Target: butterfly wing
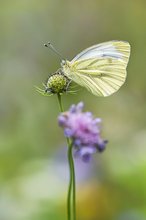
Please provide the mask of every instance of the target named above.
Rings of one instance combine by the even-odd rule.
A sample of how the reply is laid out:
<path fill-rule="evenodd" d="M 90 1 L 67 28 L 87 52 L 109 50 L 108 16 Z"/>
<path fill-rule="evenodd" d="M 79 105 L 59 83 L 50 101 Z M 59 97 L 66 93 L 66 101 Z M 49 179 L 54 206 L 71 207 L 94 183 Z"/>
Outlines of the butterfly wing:
<path fill-rule="evenodd" d="M 120 41 L 111 41 L 95 45 L 83 51 L 74 58 L 71 62 L 67 61 L 67 63 L 63 66 L 63 70 L 66 76 L 74 81 L 78 84 L 86 88 L 95 95 L 100 96 L 108 96 L 112 94 L 118 90 L 122 85 L 125 81 L 126 77 L 126 69 L 128 62 L 130 54 L 130 46 L 128 42 Z"/>

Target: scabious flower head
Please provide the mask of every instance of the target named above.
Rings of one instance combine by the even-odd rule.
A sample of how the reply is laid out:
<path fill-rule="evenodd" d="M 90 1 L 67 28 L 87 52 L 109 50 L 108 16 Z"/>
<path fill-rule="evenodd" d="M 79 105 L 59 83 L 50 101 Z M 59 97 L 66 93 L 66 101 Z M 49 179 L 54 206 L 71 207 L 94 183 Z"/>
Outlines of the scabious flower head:
<path fill-rule="evenodd" d="M 70 86 L 71 80 L 66 77 L 63 73 L 61 69 L 58 69 L 56 72 L 50 75 L 49 76 L 46 81 L 47 82 L 43 83 L 44 88 L 42 89 L 38 87 L 36 87 L 36 90 L 41 94 L 45 96 L 49 96 L 55 94 L 62 94 L 67 92 L 70 91 Z"/>
<path fill-rule="evenodd" d="M 65 92 L 67 88 L 68 80 L 66 76 L 59 72 L 52 74 L 48 79 L 46 85 L 46 87 L 50 92 L 55 93 L 61 93 Z"/>
<path fill-rule="evenodd" d="M 68 86 L 69 82 L 69 79 L 60 71 L 62 70 L 58 70 L 55 74 L 54 72 L 51 76 L 49 76 L 45 86 L 46 86 L 46 92 L 54 93 L 54 94 L 58 93 L 62 93 L 67 91 Z"/>
<path fill-rule="evenodd" d="M 58 122 L 61 127 L 64 128 L 64 132 L 65 136 L 71 139 L 72 139 L 75 151 L 75 155 L 80 157 L 85 161 L 89 161 L 91 157 L 92 154 L 98 151 L 98 152 L 102 152 L 105 148 L 107 141 L 102 139 L 101 136 L 101 127 L 100 129 L 101 119 L 99 118 L 94 118 L 91 112 L 82 112 L 84 106 L 85 105 L 81 102 L 76 105 L 72 105 L 68 111 L 60 114 L 58 118 Z"/>

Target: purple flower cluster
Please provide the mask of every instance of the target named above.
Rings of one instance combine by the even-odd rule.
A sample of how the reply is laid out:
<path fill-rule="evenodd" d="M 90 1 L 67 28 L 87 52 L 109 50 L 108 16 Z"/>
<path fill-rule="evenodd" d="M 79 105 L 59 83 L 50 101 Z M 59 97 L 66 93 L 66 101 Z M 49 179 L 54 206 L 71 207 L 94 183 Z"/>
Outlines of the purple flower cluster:
<path fill-rule="evenodd" d="M 90 160 L 92 154 L 98 151 L 98 152 L 102 152 L 105 148 L 107 141 L 102 139 L 100 134 L 101 132 L 100 127 L 101 119 L 99 118 L 93 118 L 93 116 L 91 112 L 82 112 L 84 106 L 85 105 L 81 102 L 76 105 L 72 105 L 68 111 L 60 114 L 58 118 L 58 122 L 60 126 L 64 128 L 64 132 L 65 136 L 72 139 L 75 151 L 75 155 L 81 157 L 85 162 Z"/>

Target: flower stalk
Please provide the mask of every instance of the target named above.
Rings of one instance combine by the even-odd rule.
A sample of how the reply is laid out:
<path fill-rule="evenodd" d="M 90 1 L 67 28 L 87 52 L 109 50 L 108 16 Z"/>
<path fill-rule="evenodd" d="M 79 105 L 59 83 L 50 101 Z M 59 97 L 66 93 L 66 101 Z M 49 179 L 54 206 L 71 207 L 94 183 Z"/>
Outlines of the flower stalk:
<path fill-rule="evenodd" d="M 68 147 L 68 155 L 69 171 L 69 184 L 68 188 L 67 203 L 67 216 L 68 220 L 76 220 L 76 187 L 75 176 L 75 172 L 73 156 L 73 141 L 70 141 L 70 140 L 67 136 L 66 139 Z M 60 111 L 63 112 L 63 106 L 61 97 L 60 93 L 57 93 L 58 103 L 59 103 Z"/>
<path fill-rule="evenodd" d="M 59 104 L 60 111 L 63 112 L 64 110 L 63 111 L 63 106 L 61 97 L 60 93 L 57 93 L 57 96 Z"/>

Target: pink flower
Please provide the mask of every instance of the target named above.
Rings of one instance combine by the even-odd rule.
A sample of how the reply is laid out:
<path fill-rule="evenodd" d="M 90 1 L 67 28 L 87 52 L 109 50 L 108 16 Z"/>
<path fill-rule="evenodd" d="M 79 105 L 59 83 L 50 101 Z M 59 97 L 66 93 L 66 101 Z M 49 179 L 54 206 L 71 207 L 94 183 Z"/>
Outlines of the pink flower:
<path fill-rule="evenodd" d="M 71 139 L 72 139 L 74 146 L 75 151 L 75 155 L 79 156 L 85 161 L 89 161 L 89 158 L 90 160 L 92 154 L 98 151 L 102 152 L 105 148 L 107 141 L 102 139 L 100 134 L 101 132 L 100 127 L 101 119 L 99 118 L 94 118 L 91 112 L 82 112 L 84 106 L 85 105 L 81 102 L 76 105 L 72 105 L 68 111 L 60 114 L 58 118 L 58 122 L 60 126 L 64 128 L 64 132 L 65 136 Z"/>

